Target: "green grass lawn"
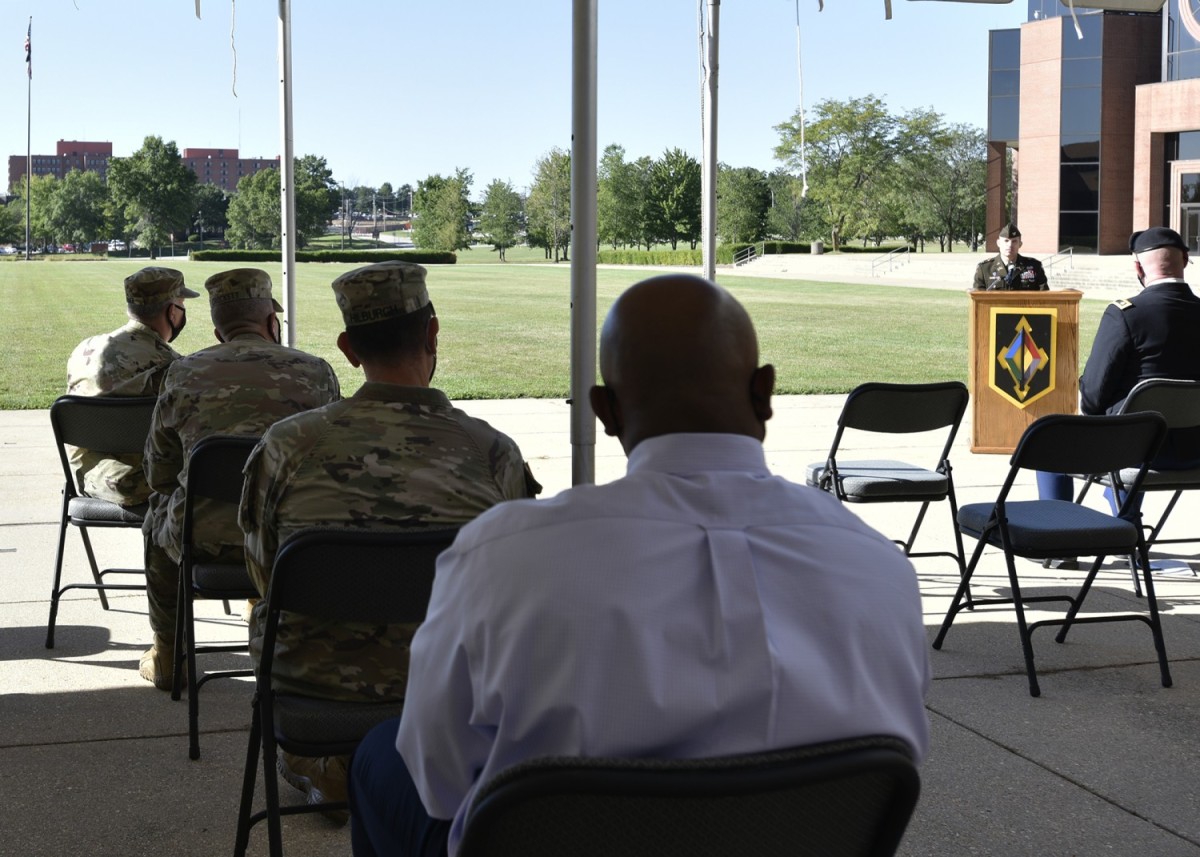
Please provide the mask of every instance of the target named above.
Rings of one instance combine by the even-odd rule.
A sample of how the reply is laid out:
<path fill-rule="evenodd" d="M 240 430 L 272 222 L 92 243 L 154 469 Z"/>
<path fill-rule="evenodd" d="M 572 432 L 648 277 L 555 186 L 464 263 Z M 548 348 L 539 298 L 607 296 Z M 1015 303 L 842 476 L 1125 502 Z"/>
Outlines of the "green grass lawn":
<path fill-rule="evenodd" d="M 777 367 L 779 394 L 841 393 L 866 380 L 913 382 L 967 378 L 967 292 L 870 285 L 831 284 L 731 276 L 718 272 L 718 280 L 744 303 L 757 325 L 763 360 Z M 429 289 L 441 322 L 437 385 L 453 398 L 566 398 L 569 386 L 570 308 L 569 265 L 493 264 L 430 266 Z M 114 260 L 69 264 L 44 262 L 0 264 L 0 334 L 6 346 L 0 351 L 0 409 L 45 408 L 64 391 L 66 359 L 84 337 L 113 329 L 125 323 L 122 278 L 141 267 L 145 260 Z M 297 267 L 297 346 L 326 358 L 337 370 L 347 395 L 361 385 L 361 375 L 347 364 L 334 343 L 342 324 L 328 284 L 354 265 L 308 263 Z M 188 302 L 189 325 L 174 345 L 183 354 L 214 343 L 204 297 Z M 614 299 L 625 288 L 648 275 L 646 270 L 603 269 L 597 272 L 597 317 L 600 321 Z M 1085 300 L 1081 306 L 1081 359 L 1085 359 L 1104 303 Z M 229 266 L 225 263 L 194 262 L 177 260 L 191 287 L 201 291 L 205 278 Z M 278 281 L 278 266 L 262 266 Z"/>

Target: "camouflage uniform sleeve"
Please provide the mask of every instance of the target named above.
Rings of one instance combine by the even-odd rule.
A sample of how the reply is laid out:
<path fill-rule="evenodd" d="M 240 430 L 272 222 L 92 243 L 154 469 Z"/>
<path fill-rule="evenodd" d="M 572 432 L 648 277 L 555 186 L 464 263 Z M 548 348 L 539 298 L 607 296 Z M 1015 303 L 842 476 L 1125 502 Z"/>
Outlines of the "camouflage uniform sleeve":
<path fill-rule="evenodd" d="M 169 377 L 164 381 L 164 390 L 155 407 L 150 430 L 146 443 L 143 465 L 147 481 L 153 491 L 166 495 L 171 495 L 178 486 L 178 478 L 183 468 L 184 458 L 181 439 L 174 427 L 172 393 Z"/>
<path fill-rule="evenodd" d="M 489 453 L 504 499 L 519 499 L 536 497 L 542 490 L 542 486 L 537 481 L 515 442 L 503 433 L 497 432 L 493 446 Z"/>
<path fill-rule="evenodd" d="M 296 468 L 307 452 L 312 433 L 304 433 L 302 421 L 289 419 L 274 424 L 252 452 L 244 471 L 245 478 L 238 522 L 244 534 L 245 555 L 249 576 L 262 595 L 266 596 L 279 543 L 278 505 L 294 475 Z"/>

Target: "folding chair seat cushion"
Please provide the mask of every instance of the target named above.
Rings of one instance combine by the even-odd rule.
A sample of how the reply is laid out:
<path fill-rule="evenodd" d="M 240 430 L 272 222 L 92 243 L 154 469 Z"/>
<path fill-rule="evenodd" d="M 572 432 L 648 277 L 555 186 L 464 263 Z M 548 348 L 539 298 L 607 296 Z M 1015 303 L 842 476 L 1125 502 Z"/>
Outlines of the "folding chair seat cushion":
<path fill-rule="evenodd" d="M 847 500 L 861 502 L 896 500 L 903 498 L 914 500 L 939 500 L 946 497 L 949 487 L 949 479 L 946 474 L 923 468 L 899 460 L 856 460 L 837 462 L 838 479 Z M 818 488 L 827 470 L 826 463 L 818 462 L 807 466 L 807 484 Z"/>
<path fill-rule="evenodd" d="M 277 744 L 290 751 L 301 750 L 310 754 L 315 748 L 330 747 L 325 753 L 329 755 L 338 755 L 351 752 L 368 732 L 381 722 L 401 716 L 404 702 L 367 703 L 361 702 L 341 702 L 276 692 L 272 714 Z"/>
<path fill-rule="evenodd" d="M 1013 501 L 1005 504 L 1008 530 L 1014 554 L 1039 556 L 1127 554 L 1137 546 L 1138 534 L 1136 524 L 1097 510 L 1068 501 Z M 964 532 L 976 538 L 983 533 L 995 507 L 995 503 L 973 503 L 959 508 L 958 521 Z M 988 534 L 988 544 L 1002 548 L 1000 529 L 994 526 Z"/>
<path fill-rule="evenodd" d="M 1200 467 L 1181 470 L 1166 470 L 1148 469 L 1141 485 L 1143 491 L 1154 491 L 1187 490 L 1200 488 Z M 1137 469 L 1123 469 L 1120 473 L 1121 482 L 1126 485 L 1135 478 L 1137 473 Z M 1111 480 L 1107 477 L 1102 477 L 1096 480 L 1101 484 L 1107 486 Z"/>
<path fill-rule="evenodd" d="M 78 496 L 70 499 L 68 506 L 68 517 L 74 521 L 83 522 L 90 525 L 119 525 L 136 526 L 142 523 L 148 506 L 144 504 L 134 507 L 124 507 L 110 501 L 90 497 Z"/>

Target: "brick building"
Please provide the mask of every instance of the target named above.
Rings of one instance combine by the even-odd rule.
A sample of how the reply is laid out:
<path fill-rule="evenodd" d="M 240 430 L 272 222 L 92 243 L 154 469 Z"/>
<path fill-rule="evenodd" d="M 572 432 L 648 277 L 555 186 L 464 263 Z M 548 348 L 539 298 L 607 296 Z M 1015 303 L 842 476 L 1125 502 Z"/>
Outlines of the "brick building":
<path fill-rule="evenodd" d="M 56 147 L 56 155 L 32 155 L 32 172 L 34 176 L 51 175 L 61 180 L 71 169 L 88 170 L 99 173 L 102 180 L 106 181 L 108 162 L 112 155 L 112 143 L 106 142 L 66 141 L 59 140 Z M 11 155 L 8 161 L 8 188 L 12 189 L 23 182 L 27 168 L 27 157 L 23 155 Z"/>
<path fill-rule="evenodd" d="M 272 159 L 256 158 L 240 158 L 237 149 L 190 148 L 183 150 L 182 161 L 195 173 L 200 184 L 214 184 L 228 191 L 234 191 L 239 180 L 246 175 L 251 175 L 263 169 L 279 167 L 279 156 Z M 59 140 L 55 155 L 32 155 L 33 176 L 51 175 L 61 180 L 71 169 L 88 170 L 99 173 L 102 180 L 107 181 L 108 162 L 113 156 L 111 142 L 64 141 Z M 8 188 L 15 188 L 23 183 L 27 167 L 26 155 L 11 155 L 9 159 Z"/>
<path fill-rule="evenodd" d="M 1200 246 L 1200 23 L 1192 0 L 1106 0 L 1104 10 L 1083 9 L 1076 3 L 1080 39 L 1068 8 L 1059 0 L 1028 0 L 1028 21 L 1019 28 L 990 32 L 989 78 L 987 244 L 993 250 L 999 229 L 1010 217 L 1019 221 L 1026 250 L 1048 254 L 1070 246 L 1077 252 L 1127 253 L 1130 232 L 1158 224 L 1178 230 L 1195 252 Z M 1010 149 L 1014 170 L 1010 176 L 1006 163 Z M 1012 190 L 1012 212 L 1006 208 L 1006 195 Z"/>
<path fill-rule="evenodd" d="M 272 159 L 254 158 L 240 158 L 238 149 L 187 148 L 183 150 L 182 160 L 197 176 L 199 184 L 214 184 L 228 191 L 236 190 L 237 183 L 243 176 L 252 175 L 263 169 L 272 168 L 278 169 L 280 161 L 278 156 Z"/>

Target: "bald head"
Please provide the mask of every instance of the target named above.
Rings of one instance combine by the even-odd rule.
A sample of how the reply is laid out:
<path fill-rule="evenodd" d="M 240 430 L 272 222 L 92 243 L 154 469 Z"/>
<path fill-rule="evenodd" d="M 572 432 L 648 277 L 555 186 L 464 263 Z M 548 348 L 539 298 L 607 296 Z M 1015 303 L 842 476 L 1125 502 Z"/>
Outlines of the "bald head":
<path fill-rule="evenodd" d="M 592 405 L 609 434 L 618 436 L 627 452 L 647 437 L 679 432 L 746 434 L 762 440 L 770 413 L 770 397 L 775 376 L 770 366 L 758 367 L 757 337 L 748 314 L 728 292 L 698 277 L 674 273 L 640 282 L 621 295 L 611 308 L 601 333 L 600 366 L 604 386 L 592 390 Z"/>
<path fill-rule="evenodd" d="M 1172 278 L 1182 279 L 1188 262 L 1188 255 L 1186 251 L 1175 247 L 1164 246 L 1135 253 L 1135 268 L 1140 267 L 1142 277 L 1145 281 L 1152 282 L 1159 279 Z"/>

